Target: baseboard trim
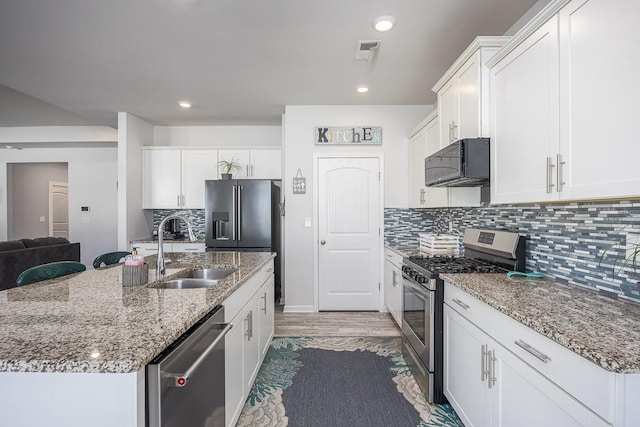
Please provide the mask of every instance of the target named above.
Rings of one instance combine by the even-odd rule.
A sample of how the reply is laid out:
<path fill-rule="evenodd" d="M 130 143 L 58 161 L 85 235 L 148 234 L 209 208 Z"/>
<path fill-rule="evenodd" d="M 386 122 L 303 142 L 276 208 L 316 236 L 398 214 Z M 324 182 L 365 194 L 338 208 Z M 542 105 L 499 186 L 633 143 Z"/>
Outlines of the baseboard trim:
<path fill-rule="evenodd" d="M 314 306 L 310 305 L 286 305 L 286 303 L 283 309 L 283 312 L 316 312 Z"/>

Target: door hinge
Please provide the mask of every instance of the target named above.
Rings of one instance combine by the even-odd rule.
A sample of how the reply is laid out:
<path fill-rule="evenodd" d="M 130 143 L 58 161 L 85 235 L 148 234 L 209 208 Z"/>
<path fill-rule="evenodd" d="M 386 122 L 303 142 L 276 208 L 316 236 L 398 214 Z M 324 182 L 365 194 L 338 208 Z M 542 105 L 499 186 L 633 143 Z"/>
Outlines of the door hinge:
<path fill-rule="evenodd" d="M 378 230 L 379 232 L 379 237 L 381 234 L 381 230 L 380 226 Z"/>
<path fill-rule="evenodd" d="M 379 281 L 379 292 L 381 289 L 381 284 Z"/>
<path fill-rule="evenodd" d="M 381 179 L 381 172 L 378 173 L 379 178 L 379 182 Z"/>

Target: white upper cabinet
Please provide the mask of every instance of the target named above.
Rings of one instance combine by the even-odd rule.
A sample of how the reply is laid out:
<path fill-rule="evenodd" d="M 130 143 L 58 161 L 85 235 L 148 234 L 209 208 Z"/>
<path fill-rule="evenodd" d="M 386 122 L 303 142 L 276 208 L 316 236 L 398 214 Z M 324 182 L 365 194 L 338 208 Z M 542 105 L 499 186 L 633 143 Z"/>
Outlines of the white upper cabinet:
<path fill-rule="evenodd" d="M 432 90 L 438 93 L 438 112 L 440 119 L 440 136 L 442 144 L 446 145 L 460 139 L 480 137 L 489 135 L 489 104 L 487 100 L 489 92 L 489 71 L 483 63 L 503 46 L 510 37 L 477 37 L 436 84 Z"/>
<path fill-rule="evenodd" d="M 492 107 L 493 129 L 491 139 L 491 173 L 492 203 L 538 201 L 557 199 L 557 193 L 549 190 L 553 184 L 551 175 L 558 144 L 558 37 L 557 18 L 554 18 L 540 28 L 492 69 Z"/>
<path fill-rule="evenodd" d="M 143 208 L 176 208 L 180 205 L 181 187 L 181 154 L 180 150 L 151 150 L 143 149 L 142 153 L 143 161 Z"/>
<path fill-rule="evenodd" d="M 169 149 L 143 149 L 143 209 L 204 209 L 204 181 L 208 179 L 216 179 L 217 175 L 216 165 L 217 161 L 217 150 L 183 150 L 173 148 Z"/>
<path fill-rule="evenodd" d="M 635 74 L 640 66 L 640 56 L 632 54 L 640 41 L 640 34 L 635 27 L 640 11 L 640 3 L 636 0 L 618 0 L 614 5 L 604 0 L 557 0 L 552 2 L 526 26 L 488 62 L 491 72 L 493 126 L 491 132 L 492 166 L 492 203 L 508 203 L 634 197 L 640 196 L 640 174 L 635 164 L 640 154 L 640 144 L 634 144 L 629 138 L 635 134 L 635 95 L 640 93 L 640 81 Z"/>
<path fill-rule="evenodd" d="M 425 182 L 425 167 L 424 160 L 426 156 L 427 149 L 426 132 L 426 128 L 422 128 L 414 135 L 409 139 L 409 165 L 410 187 L 410 198 L 409 203 L 411 208 L 416 208 L 425 207 L 426 199 L 425 195 L 426 191 Z"/>
<path fill-rule="evenodd" d="M 255 150 L 219 150 L 218 155 L 220 160 L 228 160 L 234 159 L 240 164 L 241 170 L 236 170 L 232 171 L 233 178 L 272 179 L 281 179 L 281 150 L 277 149 L 257 149 Z M 219 177 L 223 170 L 219 167 Z"/>
<path fill-rule="evenodd" d="M 181 177 L 182 193 L 181 208 L 198 209 L 204 209 L 205 203 L 205 180 L 212 180 L 217 178 L 217 170 L 216 166 L 218 157 L 216 150 L 182 150 L 182 173 Z"/>
<path fill-rule="evenodd" d="M 250 156 L 251 160 L 250 170 L 251 174 L 251 178 L 258 179 L 281 179 L 282 171 L 281 172 L 282 154 L 281 150 L 267 149 L 263 150 L 251 150 Z"/>

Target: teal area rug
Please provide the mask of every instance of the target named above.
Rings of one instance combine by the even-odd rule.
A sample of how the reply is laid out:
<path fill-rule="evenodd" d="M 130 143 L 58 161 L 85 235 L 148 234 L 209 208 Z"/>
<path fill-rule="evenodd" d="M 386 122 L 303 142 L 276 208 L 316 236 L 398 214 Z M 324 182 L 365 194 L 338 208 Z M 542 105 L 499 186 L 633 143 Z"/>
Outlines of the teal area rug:
<path fill-rule="evenodd" d="M 392 427 L 464 426 L 449 405 L 430 405 L 420 391 L 402 356 L 400 337 L 339 337 L 301 337 L 297 338 L 274 338 L 238 421 L 237 426 L 346 427 Z"/>

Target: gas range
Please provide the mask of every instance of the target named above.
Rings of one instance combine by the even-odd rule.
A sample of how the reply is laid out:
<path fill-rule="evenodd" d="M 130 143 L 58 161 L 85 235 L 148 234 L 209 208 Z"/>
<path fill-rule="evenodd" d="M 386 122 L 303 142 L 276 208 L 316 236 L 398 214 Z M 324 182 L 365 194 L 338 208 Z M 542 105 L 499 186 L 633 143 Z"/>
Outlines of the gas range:
<path fill-rule="evenodd" d="M 443 325 L 444 281 L 438 276 L 443 273 L 493 273 L 513 270 L 524 271 L 525 255 L 525 238 L 516 233 L 474 228 L 466 228 L 463 240 L 464 256 L 458 257 L 435 256 L 431 257 L 412 256 L 403 259 L 402 274 L 403 296 L 403 319 L 402 323 L 403 345 L 403 355 L 420 388 L 429 402 L 442 403 L 446 401 L 443 392 Z"/>

